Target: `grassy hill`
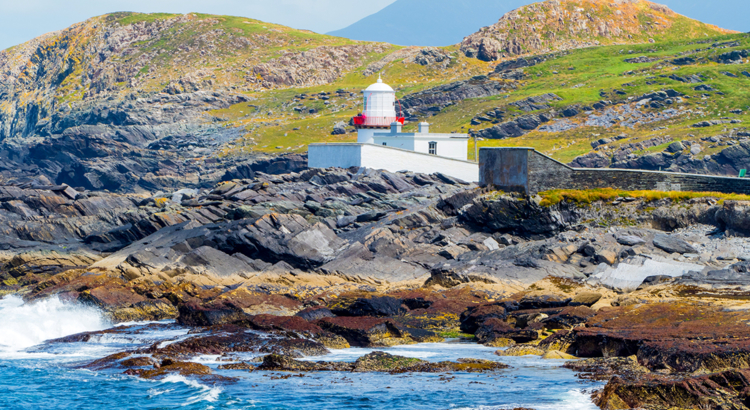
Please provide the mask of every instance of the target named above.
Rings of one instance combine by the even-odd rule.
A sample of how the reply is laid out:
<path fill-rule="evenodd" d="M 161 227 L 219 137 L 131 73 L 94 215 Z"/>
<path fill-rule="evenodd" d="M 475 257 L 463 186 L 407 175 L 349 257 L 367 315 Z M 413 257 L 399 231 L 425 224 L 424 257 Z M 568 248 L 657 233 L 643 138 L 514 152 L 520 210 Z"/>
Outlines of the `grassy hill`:
<path fill-rule="evenodd" d="M 698 140 L 740 125 L 695 128 L 694 123 L 705 120 L 744 121 L 748 101 L 747 57 L 732 66 L 716 62 L 720 54 L 750 48 L 748 37 L 691 20 L 645 1 L 616 1 L 607 6 L 589 0 L 534 3 L 504 16 L 495 28 L 481 30 L 475 35 L 488 45 L 497 28 L 509 22 L 528 31 L 506 31 L 504 40 L 544 38 L 554 39 L 530 49 L 522 47 L 515 53 L 528 57 L 544 51 L 556 52 L 519 71 L 501 69 L 518 55 L 484 58 L 466 50 L 466 43 L 442 48 L 401 47 L 385 43 L 358 42 L 238 17 L 191 14 L 185 15 L 118 13 L 98 17 L 0 52 L 0 141 L 29 144 L 63 133 L 71 126 L 105 126 L 116 131 L 122 127 L 147 126 L 156 138 L 192 131 L 186 124 L 201 124 L 205 127 L 239 130 L 239 138 L 225 143 L 216 155 L 231 156 L 251 152 L 305 152 L 308 143 L 320 141 L 355 141 L 355 134 L 331 135 L 334 124 L 347 121 L 362 109 L 360 91 L 373 82 L 379 72 L 401 97 L 477 76 L 503 84 L 505 91 L 488 97 L 460 100 L 432 111 L 434 116 L 415 115 L 415 119 L 432 121 L 435 132 L 477 132 L 480 146 L 532 146 L 565 162 L 592 151 L 591 142 L 610 137 L 606 152 L 615 152 L 619 146 L 669 135 L 669 140 Z M 552 120 L 515 138 L 486 138 L 491 129 L 526 116 L 543 114 Z M 668 105 L 631 107 L 640 95 L 670 89 L 684 96 Z M 559 98 L 533 111 L 519 109 L 518 101 L 552 92 Z M 561 22 L 540 33 L 531 28 L 549 19 L 555 6 L 568 10 Z M 224 102 L 226 95 L 241 95 L 235 104 L 211 104 L 211 92 Z M 610 124 L 590 119 L 601 114 L 624 117 Z M 704 144 L 702 155 L 721 150 L 725 145 Z M 685 78 L 699 74 L 701 83 L 685 83 L 669 77 Z M 139 116 L 122 119 L 132 105 L 138 108 Z M 635 153 L 639 155 L 665 148 L 659 144 Z M 603 36 L 591 35 L 590 24 L 596 24 Z M 690 64 L 672 63 L 682 57 L 694 58 Z M 713 91 L 695 91 L 697 85 L 710 85 Z M 577 116 L 562 115 L 568 107 L 577 110 Z M 606 108 L 594 108 L 599 101 L 607 101 Z M 649 120 L 628 122 L 633 116 Z M 640 56 L 644 62 L 626 62 Z M 740 115 L 730 110 L 745 109 Z"/>

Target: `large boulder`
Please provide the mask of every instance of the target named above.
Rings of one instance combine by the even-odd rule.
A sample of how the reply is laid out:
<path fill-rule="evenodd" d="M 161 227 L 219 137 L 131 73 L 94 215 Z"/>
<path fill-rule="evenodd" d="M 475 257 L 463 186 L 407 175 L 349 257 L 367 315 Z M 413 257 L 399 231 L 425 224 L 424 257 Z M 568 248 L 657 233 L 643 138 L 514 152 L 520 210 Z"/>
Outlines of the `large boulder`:
<path fill-rule="evenodd" d="M 486 305 L 482 305 L 470 308 L 460 315 L 460 328 L 462 332 L 474 334 L 485 321 L 492 318 L 503 320 L 507 317 L 507 312 L 505 307 L 498 304 L 490 304 Z"/>
<path fill-rule="evenodd" d="M 698 251 L 686 241 L 674 235 L 659 234 L 654 237 L 653 244 L 658 248 L 670 253 L 677 253 L 681 254 L 690 253 L 697 253 Z"/>

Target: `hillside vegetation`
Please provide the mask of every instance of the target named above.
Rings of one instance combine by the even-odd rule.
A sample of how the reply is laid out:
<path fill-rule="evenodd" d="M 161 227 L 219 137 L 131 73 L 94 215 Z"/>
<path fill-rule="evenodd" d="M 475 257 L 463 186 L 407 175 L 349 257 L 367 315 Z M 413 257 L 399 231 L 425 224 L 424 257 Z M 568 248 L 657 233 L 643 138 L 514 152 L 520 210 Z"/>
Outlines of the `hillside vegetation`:
<path fill-rule="evenodd" d="M 655 4 L 639 0 L 604 2 L 553 0 L 526 6 L 503 16 L 499 23 L 468 37 L 462 44 L 441 48 L 404 47 L 332 37 L 244 18 L 191 13 L 186 15 L 118 13 L 97 17 L 0 52 L 0 140 L 5 166 L 0 165 L 0 174 L 13 178 L 21 163 L 32 175 L 42 174 L 58 182 L 94 173 L 107 180 L 148 172 L 159 174 L 163 158 L 199 164 L 211 157 L 234 157 L 250 153 L 305 152 L 307 144 L 318 141 L 353 141 L 356 137 L 345 123 L 362 108 L 360 91 L 376 80 L 378 72 L 396 89 L 412 128 L 417 121 L 431 121 L 436 132 L 475 132 L 481 146 L 532 146 L 566 163 L 586 154 L 579 166 L 607 166 L 660 151 L 675 141 L 700 142 L 700 153 L 686 158 L 697 163 L 676 165 L 668 158 L 627 166 L 734 173 L 738 164 L 713 163 L 696 170 L 705 155 L 720 154 L 730 143 L 740 145 L 747 94 L 747 37 L 688 19 Z M 126 170 L 112 161 L 128 157 L 137 163 Z M 668 98 L 641 98 L 649 93 L 670 90 Z M 696 128 L 695 122 L 716 119 L 717 124 Z M 737 51 L 739 59 L 721 60 L 720 55 Z M 497 41 L 502 46 L 491 56 L 487 47 Z M 331 135 L 336 124 L 350 133 Z M 610 139 L 593 152 L 592 142 Z M 621 151 L 622 145 L 645 142 Z M 683 146 L 685 153 L 696 147 Z"/>

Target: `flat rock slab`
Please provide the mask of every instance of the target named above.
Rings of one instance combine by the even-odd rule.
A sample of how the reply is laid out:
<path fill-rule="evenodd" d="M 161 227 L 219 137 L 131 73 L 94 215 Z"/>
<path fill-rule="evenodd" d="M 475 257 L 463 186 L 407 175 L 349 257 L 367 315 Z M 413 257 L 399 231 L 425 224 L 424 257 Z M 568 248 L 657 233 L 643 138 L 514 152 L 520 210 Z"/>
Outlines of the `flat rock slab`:
<path fill-rule="evenodd" d="M 659 234 L 655 236 L 653 242 L 656 247 L 665 251 L 669 253 L 677 253 L 681 254 L 692 253 L 699 253 L 694 247 L 684 240 L 672 235 Z"/>
<path fill-rule="evenodd" d="M 705 266 L 696 264 L 673 261 L 665 258 L 656 257 L 648 258 L 640 256 L 636 256 L 627 259 L 614 267 L 602 264 L 588 281 L 598 283 L 611 288 L 626 291 L 632 291 L 637 289 L 647 277 L 659 275 L 674 277 L 680 277 L 690 272 L 699 272 L 704 270 Z"/>

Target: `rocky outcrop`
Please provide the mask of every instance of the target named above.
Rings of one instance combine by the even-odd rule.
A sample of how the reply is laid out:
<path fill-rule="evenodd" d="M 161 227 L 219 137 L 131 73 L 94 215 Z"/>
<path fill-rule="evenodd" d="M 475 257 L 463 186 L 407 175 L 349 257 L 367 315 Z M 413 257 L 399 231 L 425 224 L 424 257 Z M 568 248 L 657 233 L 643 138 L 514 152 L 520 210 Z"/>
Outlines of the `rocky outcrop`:
<path fill-rule="evenodd" d="M 570 166 L 588 168 L 607 168 L 657 170 L 676 172 L 715 175 L 738 176 L 740 169 L 746 169 L 747 162 L 750 157 L 750 142 L 742 138 L 723 136 L 705 138 L 705 141 L 682 141 L 683 149 L 670 152 L 670 150 L 639 156 L 634 154 L 641 146 L 646 147 L 665 142 L 664 138 L 647 140 L 641 143 L 634 143 L 621 146 L 609 153 L 593 152 L 577 158 L 572 162 Z M 727 146 L 717 153 L 709 156 L 703 155 L 701 145 L 708 143 L 713 147 Z"/>
<path fill-rule="evenodd" d="M 262 363 L 256 369 L 260 371 L 327 371 L 350 372 L 388 372 L 393 374 L 410 373 L 470 372 L 474 373 L 485 372 L 493 372 L 508 368 L 505 364 L 491 361 L 475 359 L 460 359 L 456 362 L 444 362 L 431 363 L 424 360 L 393 355 L 383 352 L 376 351 L 357 359 L 354 363 L 336 362 L 319 362 L 315 363 L 298 361 L 291 358 L 278 355 L 269 355 L 264 358 Z"/>
<path fill-rule="evenodd" d="M 461 81 L 447 84 L 416 93 L 407 95 L 400 100 L 400 105 L 408 115 L 414 117 L 435 115 L 445 108 L 460 102 L 466 99 L 492 96 L 512 91 L 516 89 L 514 83 L 500 80 L 491 79 L 486 76 L 478 76 L 469 80 Z"/>
<path fill-rule="evenodd" d="M 719 34 L 728 31 L 685 19 L 664 6 L 641 0 L 624 0 L 615 2 L 607 6 L 592 0 L 552 0 L 532 4 L 507 13 L 495 24 L 465 38 L 461 44 L 461 50 L 465 55 L 485 61 L 492 61 L 516 55 L 533 54 L 616 43 L 643 43 L 668 36 L 671 25 L 678 23 L 687 23 L 691 31 Z M 655 20 L 658 24 L 644 25 L 637 23 L 641 17 Z"/>

